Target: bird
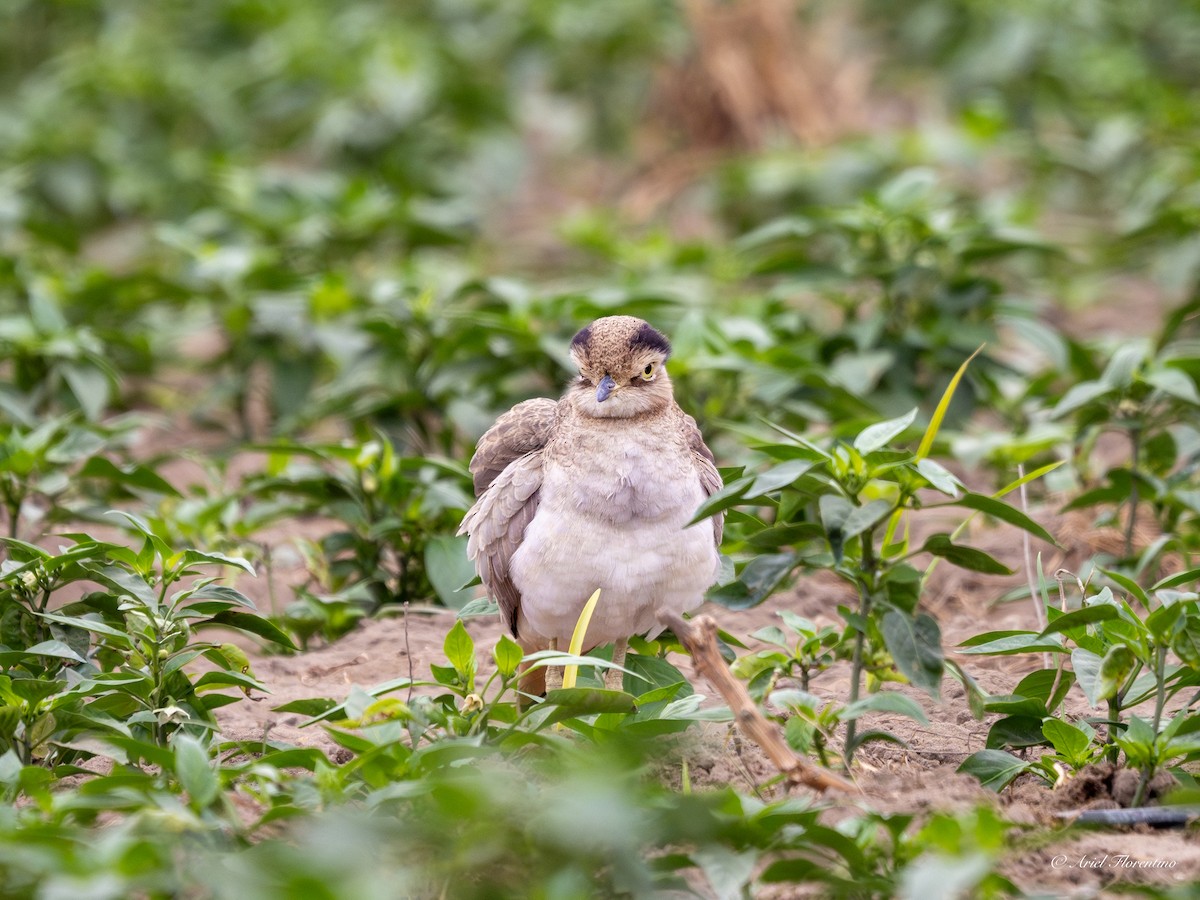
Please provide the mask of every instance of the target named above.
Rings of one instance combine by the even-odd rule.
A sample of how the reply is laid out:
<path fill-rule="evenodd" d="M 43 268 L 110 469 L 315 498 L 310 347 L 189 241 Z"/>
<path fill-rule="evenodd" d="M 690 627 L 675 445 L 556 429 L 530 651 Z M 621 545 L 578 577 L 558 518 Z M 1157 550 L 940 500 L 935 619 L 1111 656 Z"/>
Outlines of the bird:
<path fill-rule="evenodd" d="M 658 636 L 660 611 L 681 614 L 698 607 L 719 573 L 724 513 L 691 522 L 704 501 L 724 486 L 714 458 L 693 418 L 677 404 L 666 367 L 672 349 L 666 337 L 641 318 L 621 315 L 600 318 L 579 330 L 570 341 L 569 356 L 579 371 L 559 400 L 538 397 L 514 405 L 481 438 L 469 465 L 477 498 L 465 516 L 458 534 L 468 536 L 467 553 L 512 635 L 525 650 L 566 649 L 584 605 L 598 588 L 601 593 L 586 633 L 585 650 L 613 642 L 613 663 L 623 665 L 631 635 Z M 611 667 L 604 678 L 607 689 L 621 689 L 622 671 Z M 561 686 L 562 670 L 556 667 L 544 675 L 548 692 Z"/>

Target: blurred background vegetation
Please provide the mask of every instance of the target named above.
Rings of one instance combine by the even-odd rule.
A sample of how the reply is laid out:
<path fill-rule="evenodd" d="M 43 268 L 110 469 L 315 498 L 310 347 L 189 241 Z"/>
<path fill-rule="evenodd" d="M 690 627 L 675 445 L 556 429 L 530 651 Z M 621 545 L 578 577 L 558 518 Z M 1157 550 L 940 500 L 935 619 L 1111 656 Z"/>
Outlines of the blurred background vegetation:
<path fill-rule="evenodd" d="M 648 313 L 674 333 L 695 395 L 723 415 L 740 403 L 782 405 L 804 420 L 855 409 L 814 409 L 813 387 L 828 378 L 874 408 L 923 399 L 960 357 L 1007 319 L 1108 301 L 1154 311 L 1194 294 L 1200 247 L 1196 234 L 1199 7 L 1194 2 L 955 2 L 857 3 L 424 0 L 420 2 L 4 2 L 0 9 L 0 307 L 6 317 L 2 338 L 20 389 L 46 367 L 60 370 L 67 398 L 89 414 L 182 399 L 243 435 L 295 434 L 329 417 L 384 426 L 414 450 L 459 453 L 497 409 L 524 394 L 551 390 L 562 376 L 561 336 L 595 312 L 618 308 Z M 166 360 L 222 377 L 214 391 L 169 393 L 140 379 Z M 946 311 L 956 322 L 929 333 L 923 326 Z"/>
<path fill-rule="evenodd" d="M 438 698 L 446 742 L 410 756 L 396 719 L 339 739 L 355 759 L 337 767 L 319 750 L 216 742 L 214 710 L 257 684 L 237 646 L 193 643 L 192 625 L 231 623 L 278 646 L 337 636 L 388 602 L 434 600 L 462 608 L 470 569 L 453 534 L 470 499 L 464 461 L 497 414 L 525 397 L 557 394 L 569 374 L 568 338 L 595 315 L 644 315 L 672 336 L 680 402 L 699 419 L 731 481 L 769 454 L 803 459 L 770 425 L 826 443 L 917 408 L 921 430 L 957 370 L 980 345 L 924 467 L 904 490 L 1011 485 L 1016 469 L 1068 462 L 1027 487 L 1125 529 L 1121 560 L 1151 581 L 1166 552 L 1191 560 L 1200 544 L 1200 53 L 1199 0 L 210 0 L 0 0 L 0 522 L 9 540 L 0 568 L 2 790 L 0 858 L 7 896 L 170 896 L 199 889 L 231 896 L 391 896 L 397 884 L 460 896 L 580 896 L 601 872 L 605 891 L 644 894 L 691 868 L 735 897 L 752 881 L 823 881 L 839 895 L 930 896 L 949 871 L 926 848 L 980 862 L 962 888 L 986 897 L 1007 889 L 991 872 L 1011 834 L 993 813 L 936 817 L 914 835 L 911 816 L 867 814 L 832 830 L 798 799 L 768 805 L 731 791 L 674 793 L 646 774 L 648 757 L 560 759 L 562 806 L 522 833 L 521 816 L 545 782 L 508 778 L 518 751 L 564 752 L 546 736 L 477 772 L 458 693 Z M 732 508 L 725 537 L 739 579 L 726 595 L 758 603 L 801 566 L 834 567 L 816 499 L 774 501 L 813 487 L 791 469 L 792 484 L 743 478 L 728 504 L 773 503 L 779 520 Z M 233 608 L 247 599 L 221 584 L 172 602 L 167 632 L 154 593 L 193 565 L 236 567 L 223 553 L 246 555 L 270 578 L 281 534 L 298 547 L 306 575 L 263 620 Z M 101 522 L 143 549 L 86 539 L 58 556 L 36 546 Z M 95 754 L 97 728 L 120 749 L 106 778 L 74 765 Z M 50 594 L 84 582 L 104 588 L 55 613 Z M 881 479 L 846 471 L 849 497 L 881 490 Z M 585 816 L 595 825 L 592 845 L 562 839 Z M 183 668 L 201 655 L 220 669 L 193 683 Z M 353 825 L 315 815 L 352 802 Z M 916 570 L 896 591 L 917 608 Z M 277 822 L 294 816 L 306 825 L 278 841 Z M 48 789 L 66 776 L 88 779 L 79 791 Z M 88 825 L 124 817 L 97 842 Z M 1116 431 L 1121 453 L 1096 448 Z"/>

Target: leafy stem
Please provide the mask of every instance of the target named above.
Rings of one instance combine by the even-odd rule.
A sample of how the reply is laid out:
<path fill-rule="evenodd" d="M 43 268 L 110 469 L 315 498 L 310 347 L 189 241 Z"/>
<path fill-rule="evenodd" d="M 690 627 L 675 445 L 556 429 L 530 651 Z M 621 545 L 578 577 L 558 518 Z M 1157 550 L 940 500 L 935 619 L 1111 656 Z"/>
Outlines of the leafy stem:
<path fill-rule="evenodd" d="M 856 580 L 859 593 L 859 606 L 858 613 L 861 618 L 856 630 L 852 659 L 852 667 L 848 703 L 853 704 L 859 699 L 865 641 L 866 635 L 865 630 L 871 607 L 871 584 L 874 575 L 875 563 L 873 538 L 874 528 L 867 528 L 861 536 L 862 547 L 861 570 Z M 851 719 L 847 724 L 844 757 L 847 768 L 851 766 L 856 747 L 857 719 Z"/>
<path fill-rule="evenodd" d="M 1140 459 L 1142 439 L 1142 429 L 1136 425 L 1130 428 L 1131 454 L 1131 473 L 1128 502 L 1128 512 L 1126 528 L 1124 538 L 1124 552 L 1125 558 L 1131 556 L 1133 549 L 1133 542 L 1136 523 L 1139 498 L 1138 474 L 1140 470 Z"/>
<path fill-rule="evenodd" d="M 1167 649 L 1165 645 L 1159 644 L 1155 649 L 1156 700 L 1152 728 L 1155 743 L 1158 743 L 1161 726 L 1161 721 L 1166 699 L 1165 678 L 1165 669 Z M 1146 765 L 1143 770 L 1131 805 L 1138 808 L 1142 805 L 1147 788 L 1158 766 L 1159 759 L 1155 756 L 1150 764 Z"/>

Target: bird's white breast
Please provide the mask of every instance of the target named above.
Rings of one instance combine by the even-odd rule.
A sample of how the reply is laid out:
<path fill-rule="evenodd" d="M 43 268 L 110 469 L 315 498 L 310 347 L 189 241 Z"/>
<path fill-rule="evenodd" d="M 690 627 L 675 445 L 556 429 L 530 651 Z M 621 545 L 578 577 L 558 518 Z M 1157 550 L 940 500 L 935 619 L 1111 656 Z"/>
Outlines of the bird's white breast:
<path fill-rule="evenodd" d="M 602 593 L 588 632 L 588 646 L 632 635 L 658 631 L 657 614 L 662 608 L 680 612 L 697 607 L 717 574 L 718 560 L 711 519 L 685 528 L 705 496 L 689 450 L 681 441 L 666 439 L 644 426 L 610 420 L 601 427 L 573 432 L 569 447 L 546 456 L 539 508 L 512 560 L 513 581 L 522 594 L 521 611 L 528 628 L 544 637 L 568 640 L 583 604 L 598 587 Z"/>

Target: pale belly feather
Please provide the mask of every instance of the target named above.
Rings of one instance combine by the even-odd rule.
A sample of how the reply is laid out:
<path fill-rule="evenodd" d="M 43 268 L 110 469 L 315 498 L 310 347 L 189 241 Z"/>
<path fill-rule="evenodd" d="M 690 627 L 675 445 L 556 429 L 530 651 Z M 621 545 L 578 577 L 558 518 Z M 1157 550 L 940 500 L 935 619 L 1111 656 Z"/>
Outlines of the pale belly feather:
<path fill-rule="evenodd" d="M 685 528 L 705 496 L 697 477 L 680 478 L 680 471 L 691 472 L 690 462 L 632 442 L 619 452 L 610 447 L 601 455 L 579 454 L 569 466 L 547 464 L 538 510 L 512 560 L 512 579 L 521 593 L 522 635 L 527 631 L 565 643 L 571 636 L 583 604 L 598 587 L 602 593 L 587 633 L 588 647 L 631 635 L 659 632 L 658 611 L 684 612 L 699 606 L 719 567 L 711 519 Z"/>

